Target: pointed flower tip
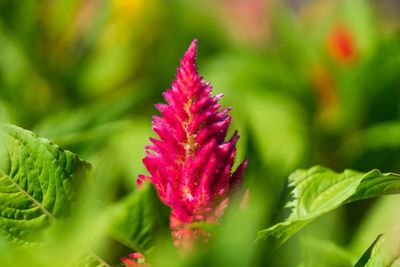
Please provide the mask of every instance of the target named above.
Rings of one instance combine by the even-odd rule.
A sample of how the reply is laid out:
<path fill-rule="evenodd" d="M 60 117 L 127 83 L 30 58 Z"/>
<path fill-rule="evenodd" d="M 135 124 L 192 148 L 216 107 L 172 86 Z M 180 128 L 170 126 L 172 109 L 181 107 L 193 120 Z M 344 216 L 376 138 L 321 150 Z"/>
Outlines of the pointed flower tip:
<path fill-rule="evenodd" d="M 197 51 L 197 46 L 198 42 L 197 38 L 194 38 L 194 39 L 191 43 L 188 49 L 188 51 L 190 51 L 196 53 Z"/>
<path fill-rule="evenodd" d="M 198 41 L 196 37 L 191 43 L 190 45 L 186 51 L 183 58 L 181 58 L 185 61 L 188 61 L 195 65 L 196 63 L 197 49 L 197 45 Z"/>
<path fill-rule="evenodd" d="M 248 158 L 246 157 L 243 161 L 244 168 L 246 168 L 248 164 Z"/>
<path fill-rule="evenodd" d="M 245 158 L 240 165 L 239 164 L 238 170 L 240 173 L 241 178 L 242 180 L 245 171 L 248 165 L 248 158 Z"/>
<path fill-rule="evenodd" d="M 145 176 L 141 174 L 139 175 L 138 176 L 137 181 L 136 179 L 138 189 L 142 189 L 143 185 L 143 183 L 147 180 L 149 179 Z"/>

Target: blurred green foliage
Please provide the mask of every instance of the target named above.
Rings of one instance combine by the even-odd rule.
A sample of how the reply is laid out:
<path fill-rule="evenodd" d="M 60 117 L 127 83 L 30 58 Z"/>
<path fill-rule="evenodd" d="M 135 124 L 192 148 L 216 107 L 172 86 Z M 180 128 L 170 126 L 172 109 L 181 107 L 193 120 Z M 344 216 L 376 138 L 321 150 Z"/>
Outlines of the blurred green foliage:
<path fill-rule="evenodd" d="M 0 121 L 17 125 L 37 133 L 72 151 L 93 165 L 90 185 L 82 189 L 76 214 L 70 220 L 58 222 L 45 232 L 52 246 L 43 248 L 12 248 L 0 237 L 0 266 L 63 266 L 80 257 L 90 257 L 94 265 L 99 263 L 83 251 L 92 251 L 113 266 L 121 266 L 120 259 L 135 249 L 144 249 L 156 266 L 352 266 L 379 234 L 389 231 L 398 219 L 398 197 L 385 198 L 348 205 L 323 216 L 305 228 L 275 253 L 266 253 L 265 248 L 253 244 L 257 232 L 284 218 L 281 208 L 287 197 L 284 189 L 289 173 L 299 168 L 322 164 L 339 171 L 349 168 L 364 172 L 377 167 L 383 172 L 400 172 L 400 34 L 397 21 L 391 10 L 399 7 L 396 1 L 330 0 L 308 1 L 243 1 L 83 0 L 29 0 L 24 2 L 0 0 Z M 159 203 L 152 190 L 137 191 L 135 181 L 138 174 L 146 171 L 141 162 L 148 139 L 153 134 L 150 129 L 151 117 L 156 111 L 153 104 L 163 101 L 160 93 L 169 87 L 182 54 L 194 36 L 199 39 L 199 71 L 214 87 L 214 94 L 224 92 L 223 105 L 233 106 L 231 130 L 239 129 L 239 158 L 248 157 L 249 161 L 245 182 L 251 193 L 248 208 L 239 211 L 237 202 L 226 213 L 213 242 L 207 247 L 182 261 L 169 241 L 167 210 Z M 150 221 L 141 221 L 143 214 L 154 214 Z M 132 220 L 132 229 L 122 217 Z M 146 247 L 136 247 L 136 241 Z"/>

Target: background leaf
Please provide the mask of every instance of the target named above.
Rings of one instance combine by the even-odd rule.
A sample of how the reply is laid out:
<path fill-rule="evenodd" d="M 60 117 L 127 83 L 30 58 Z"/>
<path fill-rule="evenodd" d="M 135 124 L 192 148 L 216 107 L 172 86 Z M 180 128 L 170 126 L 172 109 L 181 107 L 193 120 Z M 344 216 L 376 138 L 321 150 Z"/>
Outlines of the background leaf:
<path fill-rule="evenodd" d="M 142 189 L 130 195 L 115 206 L 113 211 L 114 217 L 110 232 L 111 232 L 111 236 L 123 244 L 137 251 L 144 253 L 153 246 L 156 239 L 162 232 L 163 229 L 168 229 L 169 221 L 169 210 L 160 201 L 153 187 L 149 184 L 145 184 Z"/>
<path fill-rule="evenodd" d="M 365 266 L 365 265 L 369 260 L 371 256 L 371 254 L 375 246 L 382 236 L 380 234 L 375 240 L 356 263 L 354 266 L 355 267 L 361 267 Z"/>
<path fill-rule="evenodd" d="M 289 186 L 292 187 L 291 194 L 292 199 L 287 203 L 287 207 L 291 208 L 289 217 L 283 222 L 276 224 L 269 228 L 258 232 L 257 240 L 272 239 L 275 244 L 272 246 L 278 246 L 284 242 L 304 226 L 319 216 L 328 212 L 344 204 L 349 202 L 381 195 L 400 192 L 400 175 L 392 173 L 383 174 L 378 170 L 373 170 L 367 173 L 363 173 L 350 170 L 346 170 L 342 173 L 338 173 L 326 168 L 319 166 L 306 170 L 298 170 L 289 177 Z"/>
<path fill-rule="evenodd" d="M 369 258 L 360 260 L 360 264 L 355 266 L 356 267 L 360 266 L 371 267 L 379 267 L 383 266 L 388 267 L 396 267 L 400 266 L 400 227 L 396 227 L 391 230 L 385 234 L 377 238 L 377 239 L 369 248 L 366 253 L 369 252 Z M 366 264 L 362 263 L 366 262 Z"/>
<path fill-rule="evenodd" d="M 365 250 L 377 236 L 387 231 L 387 229 L 391 229 L 397 226 L 400 219 L 400 215 L 398 211 L 398 206 L 400 199 L 400 195 L 392 195 L 382 198 L 378 199 L 374 205 L 368 211 L 357 230 L 349 245 L 350 250 L 357 255 L 361 255 Z"/>
<path fill-rule="evenodd" d="M 332 242 L 324 240 L 317 239 L 310 237 L 301 237 L 301 244 L 303 248 L 303 261 L 301 267 L 311 266 L 344 267 L 346 266 L 351 267 L 354 263 L 357 258 L 346 250 L 344 247 L 341 247 Z"/>

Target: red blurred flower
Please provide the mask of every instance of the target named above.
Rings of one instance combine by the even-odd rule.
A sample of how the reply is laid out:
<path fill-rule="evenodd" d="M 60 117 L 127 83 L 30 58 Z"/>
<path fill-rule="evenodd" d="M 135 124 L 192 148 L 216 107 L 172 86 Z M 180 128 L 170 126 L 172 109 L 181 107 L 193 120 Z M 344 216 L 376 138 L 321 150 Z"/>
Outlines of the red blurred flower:
<path fill-rule="evenodd" d="M 334 28 L 330 34 L 328 38 L 328 48 L 329 52 L 334 60 L 339 61 L 337 62 L 347 64 L 349 63 L 353 63 L 356 57 L 356 45 L 354 37 L 352 31 L 347 27 L 343 25 L 339 25 Z"/>
<path fill-rule="evenodd" d="M 223 95 L 211 96 L 212 87 L 198 73 L 196 65 L 197 40 L 194 40 L 184 55 L 177 70 L 176 79 L 172 84 L 172 88 L 167 90 L 163 94 L 167 104 L 157 104 L 156 108 L 160 111 L 161 117 L 153 116 L 153 129 L 160 139 L 150 138 L 152 145 L 146 147 L 146 156 L 143 161 L 150 175 L 149 176 L 139 175 L 138 180 L 139 184 L 146 180 L 151 182 L 156 189 L 161 200 L 171 208 L 170 223 L 172 233 L 176 245 L 189 248 L 194 240 L 207 238 L 208 233 L 201 229 L 190 226 L 197 222 L 216 223 L 224 210 L 228 203 L 228 196 L 234 186 L 240 183 L 247 162 L 243 161 L 235 171 L 231 171 L 236 155 L 236 143 L 239 137 L 236 131 L 230 139 L 225 141 L 231 118 L 228 114 L 230 108 L 221 109 L 219 102 Z"/>
<path fill-rule="evenodd" d="M 150 267 L 150 265 L 146 264 L 144 261 L 144 257 L 141 253 L 137 253 L 131 253 L 128 258 L 123 258 L 121 259 L 125 266 L 128 267 Z"/>

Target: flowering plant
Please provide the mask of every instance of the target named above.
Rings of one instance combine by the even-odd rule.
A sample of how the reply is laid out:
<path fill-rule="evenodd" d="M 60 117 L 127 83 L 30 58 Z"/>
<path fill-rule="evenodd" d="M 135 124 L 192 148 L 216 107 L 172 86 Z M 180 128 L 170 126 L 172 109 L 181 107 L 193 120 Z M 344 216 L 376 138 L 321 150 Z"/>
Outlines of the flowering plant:
<path fill-rule="evenodd" d="M 171 87 L 163 95 L 167 103 L 156 105 L 162 116 L 153 116 L 153 129 L 160 139 L 150 138 L 152 145 L 147 146 L 146 156 L 143 161 L 149 172 L 149 176 L 139 175 L 138 182 L 149 181 L 154 185 L 162 202 L 171 207 L 170 223 L 171 229 L 176 245 L 188 248 L 193 240 L 200 236 L 208 236 L 204 231 L 187 226 L 192 223 L 199 222 L 216 223 L 227 205 L 229 200 L 229 194 L 236 185 L 240 184 L 247 161 L 243 161 L 236 170 L 232 171 L 236 154 L 236 143 L 239 137 L 236 131 L 230 139 L 226 140 L 227 133 L 231 118 L 228 114 L 230 108 L 221 109 L 219 102 L 223 95 L 211 96 L 212 87 L 199 74 L 196 66 L 197 40 L 195 39 L 191 44 L 183 57 L 177 70 L 176 78 Z"/>
<path fill-rule="evenodd" d="M 0 5 L 0 164 L 0 266 L 58 267 L 85 266 L 169 267 L 204 266 L 210 267 L 275 266 L 394 266 L 400 262 L 400 240 L 398 198 L 381 196 L 400 193 L 400 174 L 383 173 L 374 168 L 399 172 L 400 152 L 399 92 L 400 74 L 399 34 L 395 31 L 396 18 L 383 10 L 395 10 L 395 1 L 334 1 L 282 1 L 265 6 L 266 1 L 144 1 L 134 0 L 90 1 L 31 1 L 26 5 L 18 5 L 17 1 L 3 1 Z M 207 78 L 229 97 L 229 105 L 240 111 L 241 120 L 234 124 L 240 134 L 229 128 L 235 118 L 229 108 L 221 106 L 222 99 L 200 75 L 196 65 L 197 39 L 192 42 L 186 52 L 180 49 L 183 41 L 195 32 L 207 45 L 201 47 L 209 56 L 200 72 L 207 71 Z M 165 101 L 156 100 L 162 95 L 156 89 L 170 82 L 171 66 L 183 54 L 172 86 L 163 93 Z M 252 196 L 243 206 L 233 197 L 244 181 Z M 239 135 L 244 155 L 251 159 L 251 169 L 236 152 Z M 258 26 L 240 32 L 241 23 L 260 19 Z M 153 133 L 149 128 L 153 102 L 161 113 L 153 117 Z M 321 163 L 330 164 L 336 171 L 320 166 L 312 166 Z M 258 32 L 258 39 L 247 34 L 248 30 Z M 313 221 L 313 225 L 304 231 L 299 231 Z M 371 9 L 380 6 L 378 13 Z"/>

